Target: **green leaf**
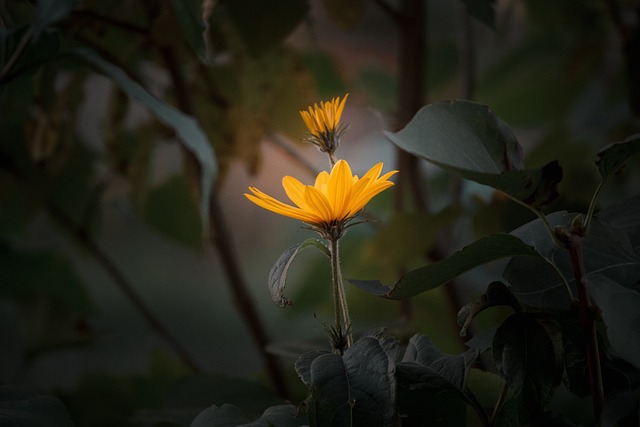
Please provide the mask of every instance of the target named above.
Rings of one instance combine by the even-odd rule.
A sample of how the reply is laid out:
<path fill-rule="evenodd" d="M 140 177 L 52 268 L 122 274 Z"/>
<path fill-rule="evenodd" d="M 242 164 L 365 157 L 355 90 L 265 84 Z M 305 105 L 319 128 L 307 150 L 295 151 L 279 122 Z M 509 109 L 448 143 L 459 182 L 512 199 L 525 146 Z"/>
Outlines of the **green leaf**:
<path fill-rule="evenodd" d="M 605 399 L 604 405 L 599 425 L 604 426 L 614 426 L 618 425 L 618 422 L 633 412 L 635 412 L 635 420 L 638 420 L 638 403 L 640 400 L 640 390 L 636 388 L 635 390 L 615 391 L 608 393 Z"/>
<path fill-rule="evenodd" d="M 466 7 L 467 11 L 469 15 L 477 19 L 481 22 L 485 24 L 489 27 L 493 29 L 495 28 L 495 0 L 462 0 Z"/>
<path fill-rule="evenodd" d="M 511 233 L 534 248 L 542 257 L 525 259 L 512 258 L 505 268 L 503 276 L 511 286 L 511 291 L 521 302 L 534 307 L 552 310 L 569 310 L 572 303 L 568 297 L 566 288 L 557 272 L 548 267 L 552 262 L 567 280 L 574 297 L 578 294 L 569 257 L 566 250 L 557 246 L 551 239 L 541 221 L 536 219 Z M 640 256 L 634 249 L 626 233 L 613 227 L 605 221 L 595 217 L 583 242 L 583 252 L 585 271 L 589 281 L 591 275 L 601 274 L 625 287 L 633 286 L 640 277 Z M 568 229 L 576 214 L 557 212 L 547 216 L 551 228 L 559 226 Z"/>
<path fill-rule="evenodd" d="M 398 345 L 397 340 L 374 333 L 373 336 L 363 336 L 342 355 L 319 351 L 306 354 L 296 362 L 296 371 L 311 390 L 311 397 L 308 402 L 309 422 L 311 426 L 330 426 L 370 425 L 389 426 L 393 425 L 395 414 L 395 382 L 394 371 L 396 350 Z"/>
<path fill-rule="evenodd" d="M 625 232 L 628 236 L 633 247 L 637 249 L 640 247 L 640 215 L 637 214 L 640 212 L 640 194 L 628 199 L 619 201 L 597 212 L 596 216 L 605 220 L 615 228 Z"/>
<path fill-rule="evenodd" d="M 223 9 L 227 12 L 227 16 L 234 24 L 244 43 L 253 55 L 258 55 L 282 42 L 302 21 L 308 15 L 308 2 L 296 0 L 282 0 L 275 2 L 267 2 L 260 0 L 222 0 L 217 3 L 214 14 Z"/>
<path fill-rule="evenodd" d="M 610 144 L 605 147 L 598 152 L 596 162 L 601 176 L 603 180 L 612 174 L 619 172 L 625 164 L 627 160 L 640 152 L 640 134 L 636 134 L 626 138 L 624 141 Z"/>
<path fill-rule="evenodd" d="M 214 405 L 201 412 L 191 423 L 191 427 L 234 427 L 238 426 L 267 427 L 273 426 L 284 427 L 298 427 L 307 420 L 295 406 L 288 404 L 274 406 L 266 409 L 262 415 L 256 420 L 252 421 L 237 408 L 229 404 L 225 404 L 219 407 Z"/>
<path fill-rule="evenodd" d="M 602 316 L 607 329 L 608 338 L 612 348 L 618 355 L 640 369 L 640 310 L 640 292 L 623 286 L 600 274 L 594 274 L 589 279 L 589 292 L 595 303 L 602 312 Z"/>
<path fill-rule="evenodd" d="M 243 414 L 241 410 L 234 406 L 228 404 L 224 404 L 220 407 L 213 405 L 197 415 L 190 425 L 192 427 L 234 427 L 246 424 L 250 422 L 250 419 Z"/>
<path fill-rule="evenodd" d="M 0 420 L 2 420 L 2 425 L 11 426 L 54 427 L 73 427 L 74 423 L 71 418 L 69 413 L 62 401 L 56 397 L 52 396 L 27 393 L 14 390 L 4 385 L 0 385 Z"/>
<path fill-rule="evenodd" d="M 478 355 L 476 351 L 471 350 L 458 355 L 449 355 L 439 350 L 427 336 L 418 334 L 411 338 L 402 361 L 396 365 L 396 373 L 398 384 L 398 410 L 403 418 L 408 420 L 411 425 L 465 425 L 466 403 L 475 403 L 475 399 L 466 392 L 466 383 L 469 372 Z"/>
<path fill-rule="evenodd" d="M 32 26 L 34 33 L 35 38 L 49 25 L 65 17 L 81 0 L 38 0 L 34 18 L 32 22 Z"/>
<path fill-rule="evenodd" d="M 505 320 L 498 328 L 494 337 L 493 346 L 493 359 L 498 371 L 516 395 L 521 397 L 522 406 L 528 412 L 534 413 L 541 409 L 550 399 L 556 387 L 562 379 L 563 367 L 563 350 L 562 339 L 559 327 L 549 319 L 538 315 L 526 313 L 516 313 Z"/>
<path fill-rule="evenodd" d="M 182 175 L 175 175 L 149 192 L 145 201 L 144 214 L 147 221 L 155 228 L 176 241 L 194 248 L 200 248 L 202 243 L 202 234 L 201 223 L 197 204 L 190 196 L 188 187 Z"/>
<path fill-rule="evenodd" d="M 170 385 L 166 391 L 164 401 L 166 406 L 172 408 L 197 408 L 202 409 L 213 405 L 220 405 L 227 403 L 239 408 L 250 417 L 256 417 L 267 407 L 278 404 L 282 401 L 274 395 L 273 391 L 266 386 L 256 382 L 245 379 L 231 377 L 227 375 L 215 374 L 192 374 L 184 377 Z"/>
<path fill-rule="evenodd" d="M 409 272 L 401 278 L 392 286 L 387 286 L 376 280 L 349 280 L 353 285 L 374 295 L 392 299 L 404 299 L 435 288 L 447 283 L 466 271 L 495 260 L 511 256 L 538 255 L 535 249 L 518 238 L 508 234 L 495 234 L 483 238 L 469 245 L 445 259 Z"/>
<path fill-rule="evenodd" d="M 68 260 L 62 257 L 56 252 L 40 251 L 36 252 L 24 251 L 15 251 L 0 242 L 0 271 L 2 271 L 3 284 L 0 288 L 0 296 L 10 298 L 17 301 L 26 301 L 33 300 L 35 295 L 44 295 L 53 300 L 57 308 L 64 312 L 68 312 L 70 308 L 82 313 L 88 313 L 91 307 L 91 301 L 82 281 L 77 275 Z"/>
<path fill-rule="evenodd" d="M 388 137 L 401 148 L 415 155 L 423 158 L 453 173 L 504 192 L 512 197 L 532 206 L 539 207 L 550 204 L 558 195 L 557 186 L 562 177 L 562 171 L 557 162 L 551 162 L 541 168 L 525 170 L 522 157 L 522 150 L 510 128 L 485 106 L 468 101 L 448 101 L 422 107 L 405 128 L 396 133 L 387 133 Z"/>
<path fill-rule="evenodd" d="M 286 285 L 286 279 L 289 268 L 293 260 L 301 250 L 311 246 L 314 246 L 322 251 L 325 255 L 330 256 L 329 250 L 323 243 L 316 239 L 308 239 L 303 242 L 295 245 L 287 249 L 278 259 L 272 268 L 269 275 L 268 284 L 271 294 L 273 302 L 280 307 L 284 307 L 293 303 L 284 296 L 284 289 Z"/>
<path fill-rule="evenodd" d="M 465 336 L 468 327 L 475 316 L 486 309 L 492 307 L 499 305 L 507 305 L 511 307 L 517 312 L 521 312 L 521 307 L 517 300 L 506 286 L 501 282 L 495 281 L 490 283 L 484 294 L 475 302 L 467 304 L 460 309 L 457 316 L 458 325 L 461 327 L 460 336 Z"/>
<path fill-rule="evenodd" d="M 202 19 L 202 2 L 199 0 L 171 0 L 171 5 L 184 34 L 191 47 L 203 63 L 208 63 L 209 57 L 205 41 L 204 33 L 206 26 Z"/>
<path fill-rule="evenodd" d="M 102 73 L 113 80 L 119 87 L 131 97 L 147 107 L 164 123 L 174 129 L 180 141 L 186 149 L 193 153 L 200 165 L 200 211 L 204 234 L 208 233 L 208 206 L 213 184 L 217 169 L 215 155 L 208 140 L 206 135 L 193 117 L 185 114 L 152 95 L 138 83 L 132 79 L 121 69 L 106 61 L 91 50 L 81 49 L 75 52 L 80 58 L 93 65 Z"/>

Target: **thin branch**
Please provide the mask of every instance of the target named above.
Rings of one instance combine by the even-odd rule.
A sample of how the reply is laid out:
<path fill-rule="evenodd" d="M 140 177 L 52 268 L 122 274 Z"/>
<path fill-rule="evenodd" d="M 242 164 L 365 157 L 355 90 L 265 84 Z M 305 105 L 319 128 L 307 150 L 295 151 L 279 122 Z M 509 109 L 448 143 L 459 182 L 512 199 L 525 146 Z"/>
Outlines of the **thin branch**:
<path fill-rule="evenodd" d="M 311 176 L 315 177 L 320 171 L 312 164 L 298 153 L 285 139 L 282 135 L 273 132 L 268 134 L 268 141 L 285 152 L 291 160 L 293 160 L 305 169 Z"/>
<path fill-rule="evenodd" d="M 120 29 L 142 35 L 148 35 L 149 29 L 145 27 L 130 23 L 111 16 L 101 14 L 88 9 L 81 9 L 73 12 L 72 16 L 75 16 L 101 22 Z"/>
<path fill-rule="evenodd" d="M 377 5 L 395 21 L 400 26 L 403 21 L 402 14 L 388 3 L 388 1 L 384 0 L 372 0 Z"/>
<path fill-rule="evenodd" d="M 0 80 L 2 80 L 9 72 L 18 60 L 31 41 L 34 35 L 34 27 L 31 25 L 20 41 L 19 45 L 16 48 L 13 53 L 0 72 Z"/>
<path fill-rule="evenodd" d="M 225 220 L 218 197 L 218 193 L 214 190 L 211 194 L 209 200 L 209 219 L 211 226 L 209 238 L 212 245 L 217 248 L 229 286 L 234 303 L 248 328 L 263 360 L 267 372 L 276 390 L 283 398 L 287 398 L 289 394 L 285 378 L 279 363 L 275 356 L 267 352 L 267 346 L 271 341 L 251 297 L 240 269 L 229 232 L 230 228 Z M 173 82 L 175 94 L 181 110 L 190 115 L 194 115 L 195 110 L 179 60 L 171 48 L 161 48 L 160 52 L 169 70 Z M 182 150 L 186 160 L 192 166 L 191 170 L 199 170 L 199 164 L 190 151 Z"/>
<path fill-rule="evenodd" d="M 48 202 L 47 211 L 54 220 L 72 234 L 76 239 L 99 263 L 105 270 L 119 288 L 156 333 L 171 347 L 185 364 L 195 372 L 203 371 L 178 340 L 174 337 L 172 333 L 152 312 L 137 293 L 134 288 L 115 264 L 93 239 L 89 235 L 84 228 L 79 227 L 62 211 L 53 204 Z"/>

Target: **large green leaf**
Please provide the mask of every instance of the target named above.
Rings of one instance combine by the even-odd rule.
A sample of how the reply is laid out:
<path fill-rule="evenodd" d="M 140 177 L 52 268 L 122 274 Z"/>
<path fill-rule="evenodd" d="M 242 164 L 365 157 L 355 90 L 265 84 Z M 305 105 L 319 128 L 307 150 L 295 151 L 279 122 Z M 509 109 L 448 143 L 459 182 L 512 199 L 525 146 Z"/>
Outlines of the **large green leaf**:
<path fill-rule="evenodd" d="M 308 247 L 313 246 L 321 250 L 325 255 L 330 256 L 328 248 L 323 243 L 316 239 L 308 239 L 300 243 L 295 245 L 287 249 L 278 259 L 272 268 L 269 275 L 268 284 L 274 303 L 280 307 L 284 307 L 293 303 L 288 298 L 284 296 L 284 291 L 286 284 L 287 273 L 292 262 L 300 251 Z"/>
<path fill-rule="evenodd" d="M 465 178 L 504 192 L 516 199 L 536 207 L 547 205 L 557 197 L 557 185 L 562 177 L 562 170 L 556 161 L 537 169 L 524 169 L 522 150 L 510 128 L 485 106 L 468 101 L 448 101 L 424 106 L 404 128 L 396 133 L 387 133 L 388 137 L 401 148 Z"/>
<path fill-rule="evenodd" d="M 507 234 L 495 234 L 483 238 L 469 245 L 445 259 L 435 263 L 414 270 L 401 277 L 393 286 L 387 286 L 376 280 L 349 280 L 353 285 L 374 295 L 392 299 L 404 299 L 435 288 L 449 282 L 463 273 L 488 262 L 507 257 L 528 255 L 537 256 L 537 251 L 531 246 L 514 236 Z"/>
<path fill-rule="evenodd" d="M 316 351 L 302 356 L 296 363 L 296 370 L 303 381 L 311 390 L 311 396 L 308 402 L 309 422 L 311 426 L 356 426 L 363 425 L 392 426 L 395 418 L 395 382 L 394 369 L 396 360 L 398 341 L 375 332 L 359 339 L 341 356 L 333 353 Z"/>
<path fill-rule="evenodd" d="M 550 400 L 556 387 L 562 379 L 563 367 L 563 348 L 561 335 L 559 327 L 549 319 L 535 314 L 523 313 L 516 313 L 505 320 L 498 328 L 495 334 L 492 347 L 494 362 L 498 371 L 513 391 L 521 400 L 521 408 L 525 414 L 538 411 Z"/>
<path fill-rule="evenodd" d="M 597 154 L 598 158 L 596 161 L 601 176 L 603 180 L 609 176 L 618 172 L 625 164 L 628 159 L 637 154 L 640 153 L 640 134 L 636 134 L 631 136 L 630 136 L 623 141 L 608 145 L 602 149 Z"/>
<path fill-rule="evenodd" d="M 510 284 L 512 293 L 522 302 L 535 307 L 554 310 L 569 310 L 572 303 L 568 297 L 566 288 L 557 272 L 548 267 L 552 263 L 566 279 L 574 297 L 578 296 L 570 260 L 566 250 L 557 246 L 551 239 L 541 221 L 536 219 L 511 233 L 534 248 L 542 257 L 524 259 L 514 258 L 509 261 L 503 275 Z M 633 286 L 640 277 L 640 256 L 634 249 L 626 233 L 613 227 L 607 222 L 594 217 L 587 236 L 583 239 L 583 254 L 585 271 L 589 281 L 591 275 L 601 274 L 623 286 Z M 576 214 L 557 212 L 548 216 L 547 219 L 551 227 L 562 227 L 569 230 Z"/>
<path fill-rule="evenodd" d="M 56 427 L 73 427 L 74 425 L 69 413 L 62 401 L 54 396 L 33 394 L 17 391 L 12 389 L 7 386 L 2 385 L 0 388 L 0 423 L 4 426 Z"/>
<path fill-rule="evenodd" d="M 82 49 L 75 52 L 78 56 L 94 66 L 102 73 L 111 79 L 127 94 L 150 109 L 161 121 L 172 128 L 185 148 L 191 152 L 199 162 L 201 175 L 200 180 L 200 210 L 204 233 L 208 232 L 208 206 L 217 167 L 214 153 L 206 135 L 193 117 L 185 114 L 154 96 L 126 74 L 123 70 L 103 59 L 91 50 Z"/>
<path fill-rule="evenodd" d="M 619 284 L 600 274 L 595 274 L 589 277 L 589 292 L 595 303 L 602 312 L 602 317 L 607 328 L 607 334 L 613 350 L 621 357 L 640 369 L 640 310 L 640 292 L 636 289 L 630 289 Z"/>

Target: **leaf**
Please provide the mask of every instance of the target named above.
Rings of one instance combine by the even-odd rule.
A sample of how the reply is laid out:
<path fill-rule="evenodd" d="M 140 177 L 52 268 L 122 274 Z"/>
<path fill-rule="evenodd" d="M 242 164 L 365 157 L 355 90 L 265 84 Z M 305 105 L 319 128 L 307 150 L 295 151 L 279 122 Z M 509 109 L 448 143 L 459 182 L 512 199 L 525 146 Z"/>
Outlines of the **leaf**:
<path fill-rule="evenodd" d="M 235 427 L 250 422 L 250 419 L 243 414 L 237 407 L 228 404 L 224 404 L 219 407 L 214 405 L 206 409 L 196 416 L 190 425 L 192 427 Z"/>
<path fill-rule="evenodd" d="M 490 28 L 495 29 L 495 0 L 463 0 L 469 15 L 477 19 L 481 22 L 485 24 Z"/>
<path fill-rule="evenodd" d="M 296 362 L 296 370 L 305 383 L 310 387 L 312 395 L 308 402 L 309 421 L 311 426 L 346 425 L 370 425 L 389 426 L 393 425 L 395 414 L 395 380 L 394 371 L 397 340 L 374 333 L 375 334 L 362 337 L 346 350 L 343 356 L 327 352 L 313 352 L 305 355 Z"/>
<path fill-rule="evenodd" d="M 505 268 L 503 276 L 511 286 L 511 291 L 521 302 L 534 307 L 552 310 L 567 310 L 571 308 L 571 302 L 567 295 L 567 291 L 557 272 L 548 267 L 550 263 L 556 266 L 568 282 L 574 297 L 578 294 L 569 257 L 566 250 L 555 245 L 549 236 L 540 220 L 535 220 L 513 231 L 512 234 L 528 244 L 532 245 L 542 258 L 511 259 Z M 606 222 L 594 217 L 587 236 L 583 239 L 583 255 L 587 280 L 594 274 L 601 274 L 624 286 L 633 286 L 640 278 L 640 257 L 631 244 L 626 233 L 616 229 Z M 557 212 L 546 217 L 552 228 L 558 226 L 568 229 L 576 214 Z"/>
<path fill-rule="evenodd" d="M 550 400 L 555 388 L 561 380 L 563 371 L 563 346 L 559 327 L 549 319 L 540 316 L 527 313 L 516 313 L 505 320 L 498 328 L 495 334 L 493 344 L 493 359 L 498 371 L 517 396 L 521 397 L 523 407 L 534 413 L 539 410 Z"/>
<path fill-rule="evenodd" d="M 464 178 L 495 188 L 527 204 L 537 207 L 545 206 L 557 198 L 557 185 L 562 177 L 562 170 L 557 162 L 551 162 L 541 168 L 525 170 L 522 155 L 522 150 L 510 128 L 485 106 L 468 101 L 449 101 L 424 106 L 403 129 L 396 133 L 387 133 L 388 137 L 401 148 Z"/>
<path fill-rule="evenodd" d="M 475 316 L 486 309 L 498 305 L 507 305 L 511 307 L 517 312 L 521 312 L 521 307 L 517 300 L 509 290 L 502 282 L 496 281 L 490 283 L 486 291 L 476 302 L 467 304 L 460 309 L 457 316 L 458 325 L 461 327 L 460 336 L 465 336 L 468 327 Z"/>
<path fill-rule="evenodd" d="M 49 25 L 65 17 L 81 0 L 38 0 L 37 6 L 32 25 L 34 37 L 38 37 L 41 32 Z"/>
<path fill-rule="evenodd" d="M 67 409 L 61 400 L 56 397 L 47 395 L 38 395 L 14 390 L 5 385 L 0 385 L 0 418 L 3 426 L 62 427 L 73 427 L 74 424 Z"/>
<path fill-rule="evenodd" d="M 469 245 L 445 259 L 409 272 L 401 278 L 391 287 L 384 285 L 379 281 L 373 280 L 349 280 L 353 285 L 374 295 L 392 299 L 401 299 L 410 297 L 435 288 L 449 282 L 461 274 L 476 267 L 498 259 L 512 256 L 531 255 L 538 255 L 535 249 L 518 238 L 508 234 L 495 234 L 483 238 Z"/>
<path fill-rule="evenodd" d="M 204 33 L 206 25 L 202 20 L 202 2 L 199 0 L 171 0 L 171 5 L 173 10 L 185 36 L 194 51 L 203 63 L 208 63 L 209 59 L 209 54 L 206 46 Z"/>
<path fill-rule="evenodd" d="M 396 365 L 396 373 L 398 384 L 398 410 L 403 418 L 409 421 L 410 425 L 465 425 L 466 413 L 465 403 L 476 403 L 471 395 L 466 393 L 466 382 L 471 367 L 477 358 L 478 352 L 471 350 L 458 355 L 449 355 L 439 350 L 433 343 L 430 338 L 424 335 L 415 335 L 410 340 L 402 361 Z"/>
<path fill-rule="evenodd" d="M 640 400 L 640 391 L 636 388 L 635 390 L 613 391 L 606 396 L 602 413 L 599 425 L 604 426 L 617 426 L 619 421 L 635 411 L 635 419 L 638 420 L 638 404 Z"/>
<path fill-rule="evenodd" d="M 244 43 L 252 54 L 256 56 L 272 48 L 284 40 L 287 35 L 308 15 L 308 2 L 296 0 L 283 0 L 275 2 L 267 2 L 260 0 L 220 0 L 214 10 L 214 14 L 218 13 L 220 9 L 224 9 L 230 19 L 234 24 Z"/>
<path fill-rule="evenodd" d="M 188 187 L 182 175 L 175 175 L 149 192 L 145 201 L 144 212 L 145 220 L 159 231 L 178 242 L 193 248 L 200 248 L 202 244 L 202 232 L 199 217 L 198 206 L 190 196 Z M 180 207 L 173 209 L 167 209 L 168 206 Z"/>
<path fill-rule="evenodd" d="M 302 416 L 295 406 L 288 404 L 274 406 L 266 409 L 262 415 L 257 419 L 252 421 L 247 417 L 237 408 L 231 405 L 225 404 L 220 407 L 214 405 L 201 412 L 191 423 L 191 427 L 235 427 L 239 426 L 252 427 L 268 427 L 272 426 L 285 427 L 297 427 L 305 423 L 306 417 Z"/>
<path fill-rule="evenodd" d="M 0 271 L 2 271 L 3 284 L 0 288 L 0 296 L 11 298 L 15 300 L 28 302 L 33 300 L 35 296 L 45 295 L 53 301 L 52 306 L 57 308 L 61 313 L 68 313 L 72 309 L 80 313 L 88 313 L 91 308 L 91 301 L 83 282 L 78 276 L 67 259 L 56 252 L 38 251 L 16 251 L 0 242 Z"/>
<path fill-rule="evenodd" d="M 626 138 L 624 141 L 610 144 L 605 147 L 598 152 L 596 162 L 601 176 L 603 180 L 612 174 L 618 173 L 625 164 L 627 160 L 640 152 L 640 134 L 636 134 Z"/>
<path fill-rule="evenodd" d="M 638 308 L 640 304 L 640 292 L 623 286 L 600 274 L 594 274 L 589 279 L 589 292 L 595 303 L 602 312 L 602 316 L 607 329 L 608 338 L 615 353 L 640 369 L 640 312 Z"/>
<path fill-rule="evenodd" d="M 75 52 L 80 58 L 93 65 L 102 73 L 113 80 L 119 87 L 131 97 L 147 107 L 163 122 L 174 130 L 184 147 L 191 152 L 200 163 L 200 211 L 203 233 L 208 233 L 208 210 L 209 200 L 217 168 L 215 156 L 207 137 L 195 119 L 191 116 L 185 114 L 152 95 L 138 83 L 132 79 L 121 69 L 106 61 L 91 50 L 85 49 L 80 49 Z"/>
<path fill-rule="evenodd" d="M 293 260 L 300 251 L 310 246 L 314 246 L 322 251 L 325 255 L 330 256 L 328 248 L 323 243 L 316 239 L 308 239 L 303 242 L 295 245 L 287 249 L 278 259 L 272 268 L 269 275 L 268 284 L 271 294 L 273 302 L 280 307 L 284 307 L 293 303 L 284 296 L 284 289 L 286 285 L 286 279 L 289 268 Z"/>
<path fill-rule="evenodd" d="M 637 214 L 640 212 L 640 194 L 631 198 L 617 202 L 597 212 L 596 216 L 605 220 L 612 226 L 626 233 L 628 236 L 633 247 L 637 249 L 640 247 L 640 215 Z"/>
<path fill-rule="evenodd" d="M 397 370 L 404 373 L 405 378 L 411 378 L 420 382 L 413 383 L 413 387 L 432 388 L 434 393 L 447 389 L 455 391 L 466 397 L 465 390 L 468 374 L 477 357 L 478 353 L 472 350 L 458 355 L 448 355 L 437 348 L 429 337 L 418 333 L 411 338 L 402 361 L 397 366 Z"/>

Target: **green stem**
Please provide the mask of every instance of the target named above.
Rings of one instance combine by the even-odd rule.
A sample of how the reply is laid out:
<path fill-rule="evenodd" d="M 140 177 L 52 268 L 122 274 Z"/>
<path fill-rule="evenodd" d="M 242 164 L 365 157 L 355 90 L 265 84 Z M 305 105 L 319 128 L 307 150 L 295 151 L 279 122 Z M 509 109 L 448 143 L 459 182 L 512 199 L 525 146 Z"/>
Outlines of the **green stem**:
<path fill-rule="evenodd" d="M 588 231 L 595 209 L 597 199 L 598 195 L 604 184 L 604 180 L 601 180 L 597 187 L 591 200 L 590 203 L 586 217 L 585 222 L 585 233 Z"/>
<path fill-rule="evenodd" d="M 329 238 L 330 245 L 331 263 L 335 320 L 337 331 L 345 331 L 347 338 L 347 348 L 352 345 L 352 336 L 350 330 L 350 323 L 351 323 L 346 296 L 343 285 L 341 272 L 339 252 L 339 238 Z"/>
<path fill-rule="evenodd" d="M 563 248 L 565 247 L 564 243 L 559 240 L 554 230 L 551 226 L 547 219 L 545 214 L 540 210 L 517 199 L 506 193 L 505 193 L 510 199 L 522 206 L 528 209 L 538 216 L 542 222 L 549 235 L 557 246 Z M 560 278 L 567 292 L 571 302 L 573 302 L 574 298 L 573 293 L 566 277 L 562 273 L 555 263 L 554 263 L 549 260 L 545 259 L 550 266 L 554 269 Z"/>
<path fill-rule="evenodd" d="M 508 392 L 508 386 L 506 382 L 504 382 L 501 389 L 501 392 L 495 404 L 494 409 L 491 416 L 490 423 L 492 426 L 496 424 L 498 416 L 502 407 L 505 403 Z"/>
<path fill-rule="evenodd" d="M 564 244 L 557 238 L 556 234 L 547 219 L 545 214 L 540 210 L 517 199 L 507 193 L 504 193 L 512 200 L 518 204 L 528 209 L 532 212 L 539 217 L 548 233 L 554 242 L 558 247 L 564 247 Z"/>

